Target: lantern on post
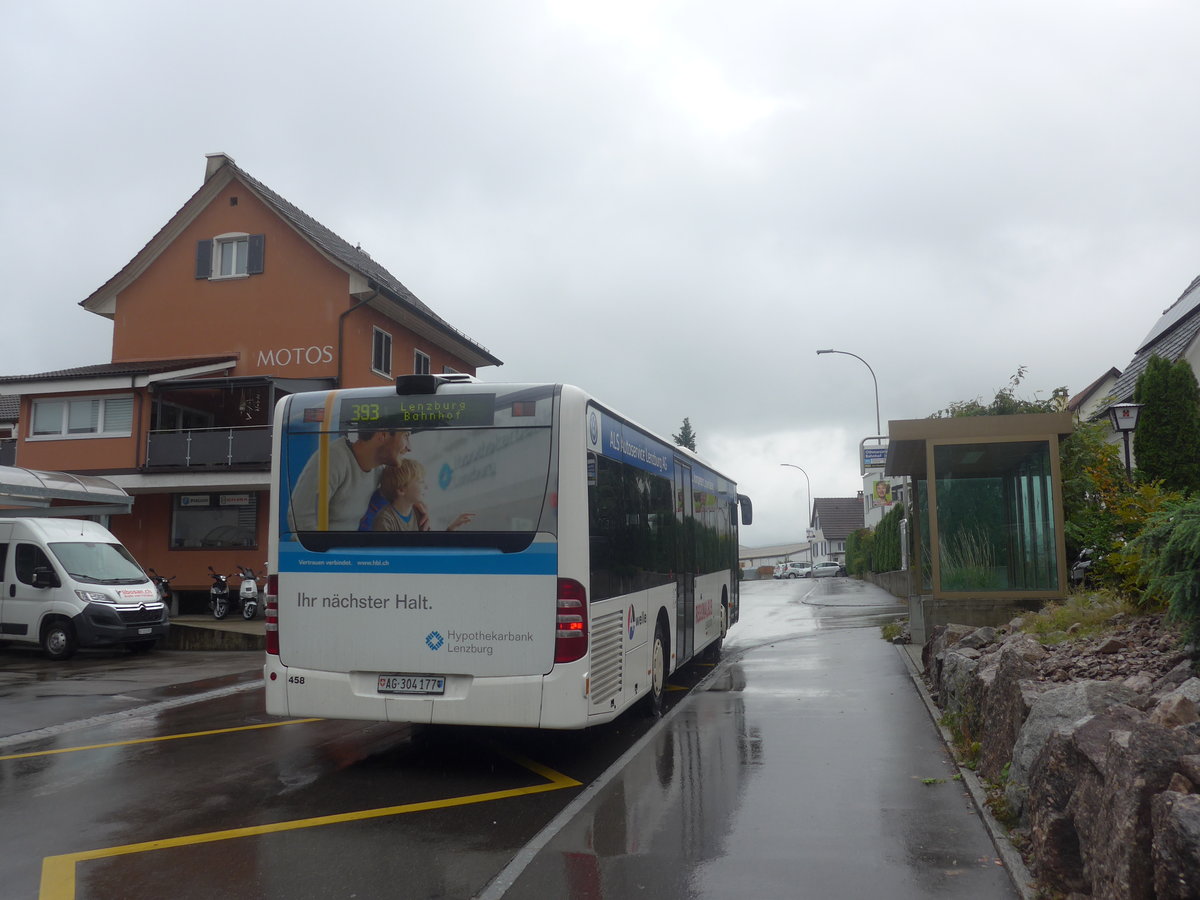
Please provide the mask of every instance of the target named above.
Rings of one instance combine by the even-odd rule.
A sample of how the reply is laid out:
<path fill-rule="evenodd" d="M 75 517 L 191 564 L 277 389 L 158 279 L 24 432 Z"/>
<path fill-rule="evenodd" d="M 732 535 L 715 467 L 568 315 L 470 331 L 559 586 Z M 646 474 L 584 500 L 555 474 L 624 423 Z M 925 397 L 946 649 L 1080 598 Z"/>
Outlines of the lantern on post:
<path fill-rule="evenodd" d="M 1114 430 L 1122 434 L 1124 443 L 1125 463 L 1128 477 L 1132 478 L 1130 443 L 1129 445 L 1130 435 L 1136 427 L 1142 404 L 1130 403 L 1119 403 L 1109 407 L 1107 411 L 1109 418 Z"/>

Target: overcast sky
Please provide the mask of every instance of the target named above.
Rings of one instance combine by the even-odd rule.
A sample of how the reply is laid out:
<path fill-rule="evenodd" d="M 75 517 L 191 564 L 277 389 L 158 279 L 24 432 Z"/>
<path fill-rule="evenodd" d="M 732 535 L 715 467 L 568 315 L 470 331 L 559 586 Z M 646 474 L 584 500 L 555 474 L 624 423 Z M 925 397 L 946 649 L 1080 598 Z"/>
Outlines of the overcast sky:
<path fill-rule="evenodd" d="M 956 400 L 989 399 L 1023 365 L 1022 397 L 1047 397 L 1060 385 L 1076 393 L 1111 367 L 1125 368 L 1141 339 L 1200 271 L 1200 101 L 1200 5 L 1191 0 L 763 2 L 388 0 L 384 2 L 40 2 L 6 5 L 0 39 L 3 189 L 3 374 L 23 374 L 110 361 L 111 324 L 77 305 L 120 269 L 202 183 L 206 153 L 218 151 L 350 242 L 358 243 L 424 301 L 506 363 L 479 373 L 487 380 L 570 381 L 667 437 L 689 417 L 701 451 L 755 500 L 756 524 L 741 535 L 750 547 L 802 539 L 806 498 L 805 469 L 815 497 L 852 496 L 860 489 L 857 442 L 876 430 L 872 373 L 854 357 L 814 353 L 829 347 L 861 355 L 878 376 L 881 419 L 922 418 Z"/>

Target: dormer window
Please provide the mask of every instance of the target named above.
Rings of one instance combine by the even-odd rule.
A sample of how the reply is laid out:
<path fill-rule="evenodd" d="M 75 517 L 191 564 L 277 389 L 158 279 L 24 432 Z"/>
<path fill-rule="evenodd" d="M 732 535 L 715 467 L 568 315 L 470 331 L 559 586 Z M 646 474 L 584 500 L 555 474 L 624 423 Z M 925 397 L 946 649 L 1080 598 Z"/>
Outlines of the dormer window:
<path fill-rule="evenodd" d="M 262 273 L 264 269 L 265 236 L 242 233 L 228 233 L 197 242 L 195 278 L 213 280 L 239 278 Z"/>

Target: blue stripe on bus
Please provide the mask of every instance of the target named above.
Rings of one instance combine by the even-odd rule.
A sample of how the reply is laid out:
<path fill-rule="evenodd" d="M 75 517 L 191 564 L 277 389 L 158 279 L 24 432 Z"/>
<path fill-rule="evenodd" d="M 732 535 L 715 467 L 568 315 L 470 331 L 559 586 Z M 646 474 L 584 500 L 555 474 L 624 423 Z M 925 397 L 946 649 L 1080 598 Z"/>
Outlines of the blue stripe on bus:
<path fill-rule="evenodd" d="M 386 555 L 375 551 L 353 549 L 323 553 L 309 552 L 296 542 L 279 542 L 279 568 L 281 574 L 333 572 L 442 574 L 527 575 L 557 575 L 557 544 L 534 544 L 521 553 L 503 553 L 496 551 L 447 548 L 442 550 L 390 550 Z"/>

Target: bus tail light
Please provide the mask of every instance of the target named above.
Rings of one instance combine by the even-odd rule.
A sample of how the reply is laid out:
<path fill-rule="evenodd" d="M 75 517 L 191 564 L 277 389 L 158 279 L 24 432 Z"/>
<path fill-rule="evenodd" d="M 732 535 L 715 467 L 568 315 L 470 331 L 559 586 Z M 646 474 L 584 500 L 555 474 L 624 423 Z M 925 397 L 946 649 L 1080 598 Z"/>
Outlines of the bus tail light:
<path fill-rule="evenodd" d="M 582 658 L 587 653 L 588 639 L 586 591 L 582 584 L 574 580 L 558 578 L 555 649 L 555 663 L 568 663 Z"/>
<path fill-rule="evenodd" d="M 279 655 L 278 612 L 278 577 L 275 573 L 268 576 L 265 592 L 265 647 L 268 654 Z"/>

